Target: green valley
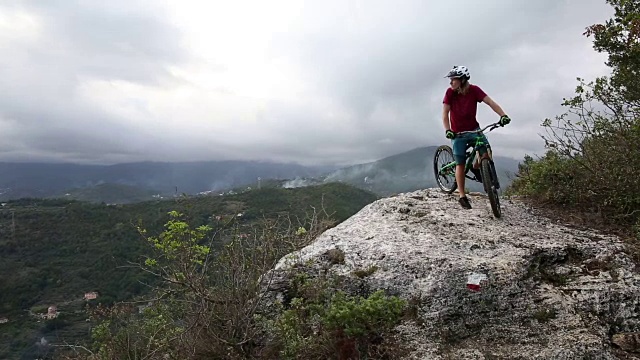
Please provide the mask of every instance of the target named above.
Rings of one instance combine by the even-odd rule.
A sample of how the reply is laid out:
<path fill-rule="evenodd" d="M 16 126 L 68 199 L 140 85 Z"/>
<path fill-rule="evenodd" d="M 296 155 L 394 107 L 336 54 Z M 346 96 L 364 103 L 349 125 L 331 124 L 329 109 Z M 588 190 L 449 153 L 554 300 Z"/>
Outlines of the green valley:
<path fill-rule="evenodd" d="M 302 219 L 311 208 L 324 209 L 337 222 L 343 221 L 378 197 L 374 194 L 345 184 L 329 183 L 322 185 L 291 189 L 268 187 L 225 196 L 188 196 L 124 205 L 95 204 L 71 200 L 41 199 L 23 199 L 6 202 L 0 209 L 0 317 L 9 321 L 0 325 L 0 358 L 16 359 L 43 355 L 38 352 L 44 342 L 71 343 L 88 335 L 85 306 L 90 303 L 110 304 L 146 294 L 155 279 L 135 266 L 149 250 L 149 245 L 143 241 L 135 226 L 140 225 L 151 232 L 159 233 L 168 218 L 167 213 L 174 210 L 184 213 L 193 225 L 208 225 L 214 228 L 231 218 L 245 226 L 257 223 L 264 218 L 272 218 L 285 214 Z M 52 304 L 56 306 L 58 315 L 55 319 L 47 320 L 41 318 Z M 95 291 L 99 297 L 94 300 L 84 300 L 85 294 Z"/>

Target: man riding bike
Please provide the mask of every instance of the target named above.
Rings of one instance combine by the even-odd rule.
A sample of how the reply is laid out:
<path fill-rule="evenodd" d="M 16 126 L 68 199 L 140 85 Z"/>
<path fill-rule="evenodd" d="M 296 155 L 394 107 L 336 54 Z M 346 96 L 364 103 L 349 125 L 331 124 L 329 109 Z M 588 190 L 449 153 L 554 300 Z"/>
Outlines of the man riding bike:
<path fill-rule="evenodd" d="M 476 119 L 477 103 L 483 102 L 500 116 L 499 125 L 504 126 L 511 121 L 500 106 L 493 100 L 479 87 L 469 83 L 470 71 L 464 66 L 454 66 L 445 77 L 450 79 L 450 86 L 446 91 L 443 101 L 443 122 L 446 138 L 452 140 L 453 153 L 456 163 L 456 180 L 460 197 L 459 202 L 464 209 L 471 209 L 471 205 L 465 193 L 465 152 L 468 146 L 474 143 L 476 138 L 480 136 L 487 145 L 488 152 L 483 157 L 490 157 L 490 149 L 488 141 L 483 134 L 465 134 L 457 136 L 458 132 L 479 130 L 480 126 Z M 478 180 L 481 176 L 478 168 L 480 163 L 478 159 L 471 170 Z"/>

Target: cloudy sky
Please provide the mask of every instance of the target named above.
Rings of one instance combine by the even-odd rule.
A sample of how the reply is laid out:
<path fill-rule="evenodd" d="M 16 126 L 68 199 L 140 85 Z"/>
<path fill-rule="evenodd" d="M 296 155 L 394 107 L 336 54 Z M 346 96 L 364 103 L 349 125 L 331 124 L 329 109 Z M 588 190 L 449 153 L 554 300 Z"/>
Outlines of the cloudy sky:
<path fill-rule="evenodd" d="M 589 79 L 607 73 L 604 56 L 593 51 L 591 40 L 582 35 L 586 26 L 606 20 L 613 12 L 604 0 L 463 0 L 327 0 L 319 1 L 163 0 L 0 0 L 0 161 L 45 161 L 107 164 L 142 160 L 175 161 L 239 159 L 269 160 L 315 164 L 349 164 L 373 160 L 422 146 L 446 143 L 441 122 L 442 98 L 449 81 L 443 77 L 453 64 L 469 66 L 474 84 L 480 85 L 513 119 L 512 125 L 492 132 L 489 139 L 498 153 L 516 158 L 543 151 L 540 122 L 561 112 L 561 98 L 572 95 L 578 76 Z M 486 105 L 480 105 L 479 118 L 482 125 L 498 119 Z"/>

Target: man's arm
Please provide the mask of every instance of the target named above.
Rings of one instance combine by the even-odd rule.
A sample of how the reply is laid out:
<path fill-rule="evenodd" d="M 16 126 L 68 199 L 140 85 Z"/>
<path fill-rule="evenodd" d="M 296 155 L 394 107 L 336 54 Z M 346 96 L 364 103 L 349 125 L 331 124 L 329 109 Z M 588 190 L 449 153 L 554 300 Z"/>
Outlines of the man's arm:
<path fill-rule="evenodd" d="M 442 119 L 445 130 L 449 130 L 451 129 L 449 115 L 450 109 L 450 105 L 445 103 L 444 105 L 443 103 L 443 108 Z"/>
<path fill-rule="evenodd" d="M 485 96 L 482 101 L 487 104 L 490 108 L 500 116 L 502 116 L 506 115 L 502 108 L 492 99 L 488 96 Z"/>

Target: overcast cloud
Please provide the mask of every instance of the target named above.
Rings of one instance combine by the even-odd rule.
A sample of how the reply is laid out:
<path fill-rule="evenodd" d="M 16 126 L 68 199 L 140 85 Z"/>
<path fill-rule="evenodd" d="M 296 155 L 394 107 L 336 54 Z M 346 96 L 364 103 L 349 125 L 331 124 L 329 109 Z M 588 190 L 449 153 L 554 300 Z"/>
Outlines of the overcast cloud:
<path fill-rule="evenodd" d="M 446 143 L 441 122 L 442 98 L 449 81 L 443 77 L 453 64 L 469 66 L 473 83 L 480 85 L 514 119 L 511 125 L 491 133 L 490 140 L 499 154 L 518 158 L 543 151 L 540 122 L 561 112 L 561 98 L 571 96 L 576 85 L 575 77 L 593 78 L 607 73 L 604 56 L 593 51 L 591 40 L 582 35 L 585 27 L 608 19 L 613 11 L 603 0 L 479 1 L 409 0 L 244 1 L 132 0 L 92 1 L 50 0 L 28 1 L 2 0 L 0 10 L 0 161 L 57 161 L 104 164 L 145 160 L 182 161 L 237 159 L 293 161 L 305 164 L 348 164 L 369 161 L 422 146 Z M 482 125 L 498 119 L 486 105 L 480 105 L 479 115 Z"/>

